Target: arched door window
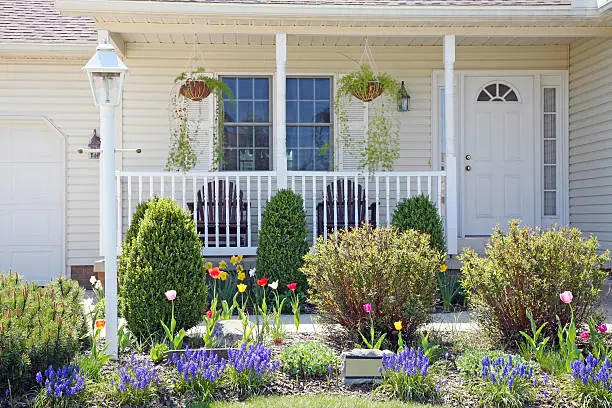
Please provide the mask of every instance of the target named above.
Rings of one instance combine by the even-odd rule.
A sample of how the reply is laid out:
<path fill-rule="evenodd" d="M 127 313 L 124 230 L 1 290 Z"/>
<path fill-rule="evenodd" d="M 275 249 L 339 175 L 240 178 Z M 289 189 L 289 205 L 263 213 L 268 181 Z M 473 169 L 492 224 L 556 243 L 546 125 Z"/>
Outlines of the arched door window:
<path fill-rule="evenodd" d="M 486 85 L 478 94 L 477 101 L 480 102 L 519 102 L 518 94 L 510 85 L 500 82 L 497 82 Z"/>

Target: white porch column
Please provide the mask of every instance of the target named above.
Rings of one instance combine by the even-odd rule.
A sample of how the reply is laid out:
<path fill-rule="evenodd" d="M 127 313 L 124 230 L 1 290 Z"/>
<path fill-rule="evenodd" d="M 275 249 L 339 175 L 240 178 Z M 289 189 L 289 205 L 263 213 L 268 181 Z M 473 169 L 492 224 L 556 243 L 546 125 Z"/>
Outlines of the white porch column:
<path fill-rule="evenodd" d="M 445 88 L 445 128 L 446 150 L 446 229 L 448 254 L 458 254 L 458 244 L 457 240 L 458 230 L 458 213 L 457 164 L 455 138 L 455 131 L 456 127 L 455 118 L 455 93 L 454 74 L 455 52 L 455 35 L 444 35 L 444 62 Z"/>
<path fill-rule="evenodd" d="M 274 132 L 275 166 L 277 177 L 277 184 L 279 189 L 287 188 L 287 170 L 286 147 L 286 68 L 287 54 L 286 47 L 287 37 L 286 33 L 276 33 L 276 64 L 275 87 L 275 93 L 274 104 L 275 108 L 274 127 Z"/>

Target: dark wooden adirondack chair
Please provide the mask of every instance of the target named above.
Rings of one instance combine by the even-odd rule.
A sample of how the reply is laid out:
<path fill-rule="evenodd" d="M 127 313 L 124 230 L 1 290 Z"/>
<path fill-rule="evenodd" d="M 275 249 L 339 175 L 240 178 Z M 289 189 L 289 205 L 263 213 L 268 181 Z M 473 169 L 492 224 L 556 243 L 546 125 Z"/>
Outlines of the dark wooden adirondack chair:
<path fill-rule="evenodd" d="M 330 233 L 334 231 L 334 211 L 336 215 L 337 229 L 345 229 L 345 226 L 349 228 L 355 226 L 355 213 L 357 210 L 357 225 L 367 222 L 366 217 L 366 211 L 370 211 L 369 223 L 374 226 L 376 225 L 376 203 L 373 203 L 368 207 L 363 186 L 359 184 L 357 186 L 357 202 L 355 199 L 355 183 L 351 180 L 347 180 L 347 193 L 345 196 L 344 181 L 342 178 L 336 182 L 337 201 L 335 198 L 333 183 L 327 184 L 326 209 L 326 216 L 323 202 L 319 202 L 316 208 L 317 214 L 317 235 L 324 235 L 324 217 L 327 221 L 327 232 Z M 345 212 L 347 215 L 347 221 L 345 225 Z M 345 209 L 345 201 L 346 203 L 346 212 Z"/>
<path fill-rule="evenodd" d="M 216 247 L 216 236 L 219 235 L 219 246 L 226 246 L 229 239 L 229 247 L 238 247 L 238 222 L 240 222 L 240 246 L 247 246 L 248 228 L 248 204 L 244 200 L 243 191 L 237 193 L 234 182 L 229 182 L 229 190 L 226 197 L 225 180 L 218 180 L 218 194 L 215 194 L 215 182 L 208 182 L 207 186 L 203 186 L 197 193 L 197 204 L 196 209 L 197 231 L 203 241 L 206 239 L 205 228 L 207 232 L 208 247 Z M 193 203 L 187 203 L 190 210 L 193 214 Z M 205 189 L 207 187 L 207 194 L 205 194 Z"/>

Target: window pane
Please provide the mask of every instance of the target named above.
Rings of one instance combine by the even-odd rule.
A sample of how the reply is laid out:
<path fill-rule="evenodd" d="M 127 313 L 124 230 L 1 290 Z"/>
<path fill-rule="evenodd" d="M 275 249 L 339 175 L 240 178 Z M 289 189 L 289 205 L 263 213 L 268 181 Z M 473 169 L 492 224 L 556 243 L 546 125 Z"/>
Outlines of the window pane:
<path fill-rule="evenodd" d="M 255 150 L 255 170 L 269 170 L 270 166 L 269 165 L 269 150 L 265 149 L 259 149 Z"/>
<path fill-rule="evenodd" d="M 238 104 L 238 122 L 253 122 L 253 102 L 249 101 L 239 101 Z"/>
<path fill-rule="evenodd" d="M 248 99 L 253 99 L 253 78 L 238 78 L 238 93 L 237 97 L 241 100 Z"/>
<path fill-rule="evenodd" d="M 330 123 L 330 104 L 327 100 L 326 102 L 315 102 L 315 123 Z"/>
<path fill-rule="evenodd" d="M 554 114 L 544 114 L 544 138 L 552 138 L 552 139 L 556 138 L 556 115 Z"/>
<path fill-rule="evenodd" d="M 314 100 L 314 78 L 299 78 L 299 100 Z"/>
<path fill-rule="evenodd" d="M 255 147 L 261 148 L 264 147 L 268 148 L 270 144 L 269 127 L 265 126 L 256 126 L 254 132 L 255 130 Z"/>
<path fill-rule="evenodd" d="M 254 106 L 255 114 L 254 121 L 256 122 L 265 123 L 269 122 L 269 106 L 268 102 L 254 102 Z"/>
<path fill-rule="evenodd" d="M 236 105 L 235 101 L 227 100 L 228 99 L 224 100 L 224 114 L 225 122 L 235 122 L 237 118 L 237 114 Z"/>
<path fill-rule="evenodd" d="M 556 211 L 556 192 L 554 191 L 548 191 L 544 192 L 544 216 L 556 216 L 557 212 Z"/>
<path fill-rule="evenodd" d="M 286 105 L 286 122 L 289 123 L 297 123 L 298 121 L 298 103 L 297 101 L 295 102 L 287 102 Z"/>
<path fill-rule="evenodd" d="M 544 88 L 544 112 L 547 113 L 552 113 L 556 112 L 556 89 L 554 88 Z"/>
<path fill-rule="evenodd" d="M 232 94 L 231 97 L 236 98 L 237 96 L 237 78 L 233 77 L 223 77 L 222 80 L 228 87 Z M 224 95 L 224 97 L 229 97 L 229 95 Z"/>
<path fill-rule="evenodd" d="M 239 147 L 253 147 L 253 127 L 247 126 L 240 126 L 239 129 L 238 140 L 239 138 Z"/>
<path fill-rule="evenodd" d="M 253 170 L 254 168 L 254 160 L 253 150 L 251 149 L 240 149 L 239 152 L 239 170 L 248 171 Z"/>
<path fill-rule="evenodd" d="M 299 123 L 314 123 L 314 103 L 311 101 L 304 102 L 300 101 L 299 104 Z"/>
<path fill-rule="evenodd" d="M 556 141 L 554 140 L 545 140 L 544 143 L 544 164 L 556 164 Z"/>
<path fill-rule="evenodd" d="M 324 154 L 322 154 L 320 150 L 316 151 L 315 152 L 315 166 L 314 170 L 322 171 L 326 171 L 330 170 L 330 151 L 328 148 Z"/>
<path fill-rule="evenodd" d="M 237 170 L 237 150 L 233 149 L 225 149 L 224 154 L 224 162 L 221 167 L 225 170 Z"/>
<path fill-rule="evenodd" d="M 290 170 L 297 170 L 297 164 L 298 150 L 296 149 L 289 149 L 288 147 L 287 152 L 287 169 Z"/>
<path fill-rule="evenodd" d="M 498 96 L 502 97 L 506 95 L 510 89 L 507 85 L 503 84 L 499 84 L 499 91 Z"/>
<path fill-rule="evenodd" d="M 286 84 L 286 99 L 289 100 L 297 100 L 298 98 L 298 79 L 296 78 L 288 78 Z"/>
<path fill-rule="evenodd" d="M 230 147 L 237 147 L 237 128 L 234 126 L 226 126 L 225 129 L 225 146 Z"/>
<path fill-rule="evenodd" d="M 288 148 L 298 147 L 298 127 L 292 126 L 288 126 L 286 132 L 286 144 Z"/>
<path fill-rule="evenodd" d="M 298 170 L 313 170 L 314 166 L 314 149 L 300 149 L 299 153 L 298 162 Z"/>
<path fill-rule="evenodd" d="M 255 99 L 268 100 L 269 98 L 269 83 L 268 78 L 255 78 L 254 81 L 254 90 L 255 94 L 254 97 Z"/>
<path fill-rule="evenodd" d="M 329 101 L 330 97 L 330 78 L 317 78 L 315 81 L 315 96 L 317 100 L 325 100 Z"/>
<path fill-rule="evenodd" d="M 313 148 L 314 146 L 314 128 L 312 127 L 300 127 L 299 130 L 299 147 L 304 148 Z"/>
<path fill-rule="evenodd" d="M 330 145 L 329 146 L 330 140 L 330 127 L 326 126 L 324 127 L 317 127 L 315 131 L 315 147 L 319 149 L 324 148 L 325 148 L 329 149 Z"/>
<path fill-rule="evenodd" d="M 511 92 L 507 95 L 505 100 L 509 102 L 518 102 L 518 98 L 515 92 L 516 91 L 509 91 Z"/>
<path fill-rule="evenodd" d="M 544 189 L 547 190 L 555 190 L 556 188 L 556 166 L 544 166 Z"/>

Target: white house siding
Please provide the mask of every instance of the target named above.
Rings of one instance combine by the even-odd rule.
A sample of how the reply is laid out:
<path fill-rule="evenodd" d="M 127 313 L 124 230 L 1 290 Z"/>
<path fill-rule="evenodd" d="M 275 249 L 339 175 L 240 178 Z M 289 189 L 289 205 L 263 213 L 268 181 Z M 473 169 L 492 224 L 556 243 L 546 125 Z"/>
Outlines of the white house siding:
<path fill-rule="evenodd" d="M 612 40 L 592 39 L 577 41 L 571 44 L 569 79 L 570 96 L 569 175 L 569 187 L 570 223 L 587 233 L 597 235 L 605 248 L 612 248 L 612 67 L 609 63 L 612 59 Z"/>
<path fill-rule="evenodd" d="M 56 125 L 67 137 L 65 158 L 67 163 L 66 182 L 66 260 L 69 274 L 70 265 L 91 265 L 98 255 L 99 196 L 98 161 L 90 160 L 84 155 L 77 155 L 76 149 L 88 145 L 93 128 L 98 128 L 99 120 L 98 109 L 94 106 L 86 75 L 80 70 L 88 59 L 59 59 L 51 60 L 29 59 L 11 59 L 0 57 L 0 115 L 7 117 L 13 116 L 46 117 Z"/>

